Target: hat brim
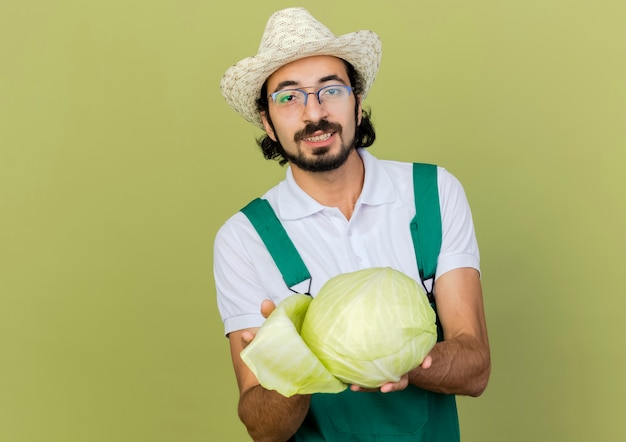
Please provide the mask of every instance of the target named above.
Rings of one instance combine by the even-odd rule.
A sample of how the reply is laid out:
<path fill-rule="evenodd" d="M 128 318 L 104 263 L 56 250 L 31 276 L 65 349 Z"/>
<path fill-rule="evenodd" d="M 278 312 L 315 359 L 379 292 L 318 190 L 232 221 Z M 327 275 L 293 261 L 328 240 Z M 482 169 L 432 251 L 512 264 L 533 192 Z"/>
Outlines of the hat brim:
<path fill-rule="evenodd" d="M 311 56 L 326 55 L 334 56 L 346 60 L 354 67 L 362 83 L 361 99 L 365 98 L 374 81 L 380 65 L 382 51 L 380 38 L 375 32 L 363 30 L 335 37 L 317 41 L 304 47 L 294 47 L 279 51 L 274 50 L 255 55 L 244 59 L 229 68 L 224 75 L 220 84 L 221 91 L 228 104 L 248 121 L 263 129 L 263 126 L 256 103 L 263 85 L 269 76 L 281 67 L 291 62 Z"/>

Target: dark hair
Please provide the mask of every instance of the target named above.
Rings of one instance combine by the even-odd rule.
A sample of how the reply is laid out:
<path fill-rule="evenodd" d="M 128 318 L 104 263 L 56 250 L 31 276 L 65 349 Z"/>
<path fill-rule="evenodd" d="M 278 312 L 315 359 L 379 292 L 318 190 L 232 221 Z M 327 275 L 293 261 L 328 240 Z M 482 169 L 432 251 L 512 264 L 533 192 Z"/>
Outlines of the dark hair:
<path fill-rule="evenodd" d="M 374 143 L 376 136 L 371 117 L 371 111 L 362 109 L 361 122 L 356 128 L 353 148 L 366 148 L 370 146 Z M 278 161 L 281 166 L 286 164 L 287 160 L 284 154 L 284 150 L 280 142 L 273 140 L 266 134 L 257 139 L 257 144 L 261 149 L 265 159 Z M 361 95 L 363 89 L 363 81 L 350 62 L 342 60 L 346 66 L 347 74 L 355 96 Z M 261 91 L 260 96 L 257 100 L 257 109 L 259 113 L 264 112 L 270 125 L 274 127 L 269 114 L 269 107 L 266 81 L 263 85 Z M 358 117 L 357 112 L 358 107 L 355 105 L 355 120 Z"/>

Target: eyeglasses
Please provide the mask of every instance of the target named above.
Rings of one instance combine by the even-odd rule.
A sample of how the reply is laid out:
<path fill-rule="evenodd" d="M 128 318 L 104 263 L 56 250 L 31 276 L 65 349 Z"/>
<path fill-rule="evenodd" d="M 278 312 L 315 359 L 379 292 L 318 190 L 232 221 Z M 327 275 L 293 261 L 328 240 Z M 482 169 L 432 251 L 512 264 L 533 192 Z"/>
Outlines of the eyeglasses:
<path fill-rule="evenodd" d="M 307 104 L 309 95 L 316 95 L 319 104 L 323 106 L 326 110 L 330 110 L 335 106 L 340 106 L 346 102 L 352 91 L 351 86 L 341 85 L 329 85 L 321 88 L 314 92 L 308 92 L 302 89 L 286 89 L 275 92 L 269 95 L 279 113 L 284 116 L 293 116 L 302 113 Z"/>

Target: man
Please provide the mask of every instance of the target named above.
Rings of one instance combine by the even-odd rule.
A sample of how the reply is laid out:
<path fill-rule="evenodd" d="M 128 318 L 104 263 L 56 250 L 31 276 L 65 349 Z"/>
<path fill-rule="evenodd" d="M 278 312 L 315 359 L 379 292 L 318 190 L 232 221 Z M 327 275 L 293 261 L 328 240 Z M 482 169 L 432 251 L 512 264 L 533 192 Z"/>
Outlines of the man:
<path fill-rule="evenodd" d="M 250 369 L 241 361 L 240 354 L 274 306 L 295 291 L 315 295 L 322 285 L 334 275 L 370 267 L 392 267 L 420 281 L 408 225 L 415 212 L 411 164 L 376 159 L 365 150 L 375 139 L 374 129 L 361 104 L 376 77 L 381 57 L 381 44 L 376 34 L 365 30 L 337 37 L 302 8 L 291 8 L 276 12 L 267 23 L 258 54 L 237 63 L 227 71 L 220 85 L 228 104 L 250 122 L 264 129 L 267 135 L 259 141 L 265 157 L 289 165 L 285 179 L 263 196 L 271 205 L 310 272 L 312 278 L 295 287 L 287 287 L 269 252 L 245 215 L 240 212 L 229 219 L 216 235 L 214 267 L 218 304 L 230 343 L 233 364 L 240 392 L 239 415 L 254 441 L 320 440 L 419 441 L 460 440 L 454 394 L 479 396 L 486 387 L 490 371 L 490 355 L 483 309 L 478 252 L 470 210 L 460 183 L 442 167 L 437 170 L 442 229 L 442 242 L 433 289 L 443 336 L 423 362 L 396 382 L 387 382 L 375 393 L 356 386 L 340 394 L 296 395 L 288 398 L 262 387 Z"/>

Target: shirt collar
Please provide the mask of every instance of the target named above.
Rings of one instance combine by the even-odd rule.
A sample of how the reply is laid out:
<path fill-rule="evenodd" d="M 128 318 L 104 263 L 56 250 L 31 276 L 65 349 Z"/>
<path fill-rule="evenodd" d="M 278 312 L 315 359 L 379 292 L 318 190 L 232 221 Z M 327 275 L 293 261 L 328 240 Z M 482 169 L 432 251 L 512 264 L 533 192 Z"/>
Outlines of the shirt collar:
<path fill-rule="evenodd" d="M 381 162 L 364 149 L 359 149 L 358 152 L 364 162 L 365 175 L 363 188 L 357 204 L 378 205 L 393 203 L 396 199 L 396 193 L 392 180 Z M 321 211 L 327 208 L 312 198 L 298 186 L 289 167 L 286 173 L 286 178 L 278 185 L 278 212 L 281 219 L 291 220 L 306 217 Z"/>

